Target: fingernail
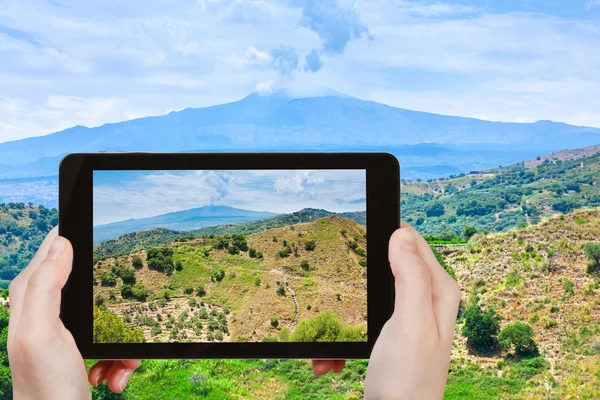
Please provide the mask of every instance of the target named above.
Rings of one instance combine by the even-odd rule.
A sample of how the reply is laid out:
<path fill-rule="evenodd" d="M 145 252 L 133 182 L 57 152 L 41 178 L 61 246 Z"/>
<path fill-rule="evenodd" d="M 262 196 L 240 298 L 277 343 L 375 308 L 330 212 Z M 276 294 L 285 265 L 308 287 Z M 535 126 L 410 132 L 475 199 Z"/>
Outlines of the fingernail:
<path fill-rule="evenodd" d="M 124 390 L 133 371 L 129 370 L 125 370 L 121 375 L 119 381 L 121 390 Z"/>
<path fill-rule="evenodd" d="M 399 245 L 405 249 L 411 251 L 416 251 L 416 242 L 413 236 L 406 228 L 401 228 L 398 232 L 397 236 Z"/>
<path fill-rule="evenodd" d="M 64 250 L 65 246 L 65 239 L 61 237 L 56 237 L 52 243 L 47 255 L 46 259 L 52 260 L 57 258 L 60 257 Z"/>

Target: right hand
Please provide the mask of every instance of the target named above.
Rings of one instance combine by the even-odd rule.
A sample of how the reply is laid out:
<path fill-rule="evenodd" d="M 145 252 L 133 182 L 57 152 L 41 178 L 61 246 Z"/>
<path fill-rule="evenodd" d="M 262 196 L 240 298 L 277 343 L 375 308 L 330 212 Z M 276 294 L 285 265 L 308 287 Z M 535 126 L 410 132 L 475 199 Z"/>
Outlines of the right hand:
<path fill-rule="evenodd" d="M 458 285 L 439 264 L 427 242 L 410 225 L 405 224 L 391 236 L 389 247 L 389 259 L 395 279 L 395 309 L 393 315 L 385 325 L 374 347 L 369 363 L 365 385 L 365 399 L 370 400 L 388 399 L 403 400 L 441 400 L 443 396 L 448 374 L 454 330 L 460 301 L 460 290 Z"/>

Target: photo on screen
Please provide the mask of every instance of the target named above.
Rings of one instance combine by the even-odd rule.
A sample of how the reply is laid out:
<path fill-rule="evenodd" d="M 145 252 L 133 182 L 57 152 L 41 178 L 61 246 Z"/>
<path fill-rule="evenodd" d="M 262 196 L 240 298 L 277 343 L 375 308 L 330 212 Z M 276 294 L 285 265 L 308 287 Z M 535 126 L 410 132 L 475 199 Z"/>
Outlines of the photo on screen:
<path fill-rule="evenodd" d="M 114 336 L 127 343 L 217 342 L 367 342 L 367 289 L 366 170 L 202 170 L 130 171 L 98 170 L 93 172 L 93 217 L 94 263 L 93 267 L 94 343 L 115 343 Z M 111 330 L 120 330 L 120 335 L 112 335 Z"/>

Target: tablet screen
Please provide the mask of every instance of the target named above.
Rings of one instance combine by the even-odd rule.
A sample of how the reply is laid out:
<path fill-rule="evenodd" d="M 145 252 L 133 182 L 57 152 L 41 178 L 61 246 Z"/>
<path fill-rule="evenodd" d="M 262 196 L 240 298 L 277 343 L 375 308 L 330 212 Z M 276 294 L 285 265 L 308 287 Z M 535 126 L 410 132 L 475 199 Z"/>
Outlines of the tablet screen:
<path fill-rule="evenodd" d="M 93 284 L 94 320 L 94 343 L 114 343 L 108 327 L 124 330 L 118 337 L 128 343 L 205 342 L 367 342 L 366 170 L 94 170 L 93 175 L 93 237 L 94 243 Z"/>

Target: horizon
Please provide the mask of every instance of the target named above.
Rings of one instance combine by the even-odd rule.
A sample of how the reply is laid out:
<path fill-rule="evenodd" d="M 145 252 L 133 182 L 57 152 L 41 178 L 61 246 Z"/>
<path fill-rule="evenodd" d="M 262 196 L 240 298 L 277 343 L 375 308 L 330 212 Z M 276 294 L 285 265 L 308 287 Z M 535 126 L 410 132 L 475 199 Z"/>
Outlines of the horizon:
<path fill-rule="evenodd" d="M 521 123 L 550 120 L 577 126 L 600 127 L 600 106 L 594 101 L 600 86 L 600 60 L 591 56 L 600 45 L 600 34 L 595 27 L 600 19 L 600 2 L 588 0 L 545 4 L 541 2 L 464 0 L 460 3 L 413 0 L 398 2 L 306 2 L 269 0 L 210 1 L 163 3 L 78 2 L 74 0 L 7 0 L 7 7 L 0 11 L 0 56 L 4 61 L 0 69 L 0 78 L 4 84 L 0 96 L 0 142 L 52 134 L 75 126 L 93 127 L 150 116 L 160 116 L 176 110 L 204 107 L 236 101 L 253 92 L 270 93 L 283 88 L 310 95 L 331 89 L 350 96 L 403 109 L 484 120 Z"/>
<path fill-rule="evenodd" d="M 167 214 L 201 208 L 209 205 L 231 207 L 249 211 L 259 209 L 270 213 L 285 214 L 308 208 L 326 209 L 331 212 L 349 212 L 361 208 L 366 210 L 366 174 L 364 170 L 250 170 L 142 170 L 138 171 L 116 170 L 96 170 L 93 174 L 93 227 L 134 219 L 150 218 Z"/>

